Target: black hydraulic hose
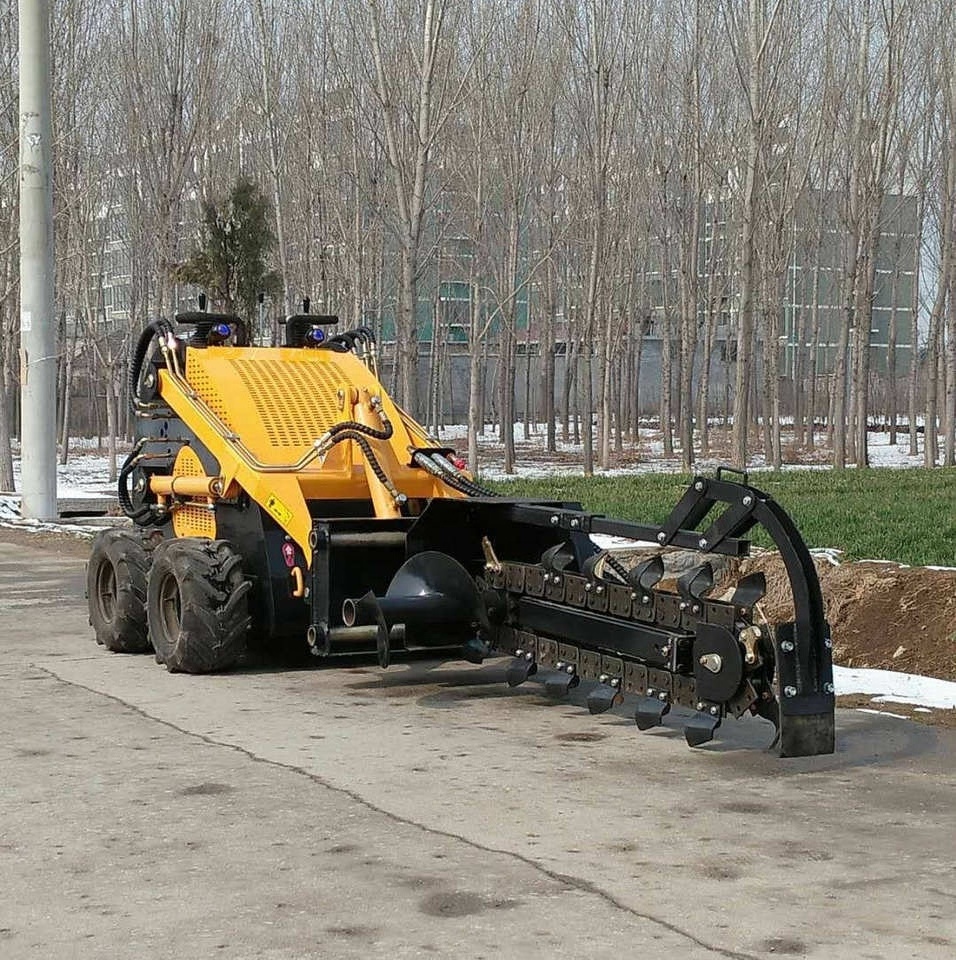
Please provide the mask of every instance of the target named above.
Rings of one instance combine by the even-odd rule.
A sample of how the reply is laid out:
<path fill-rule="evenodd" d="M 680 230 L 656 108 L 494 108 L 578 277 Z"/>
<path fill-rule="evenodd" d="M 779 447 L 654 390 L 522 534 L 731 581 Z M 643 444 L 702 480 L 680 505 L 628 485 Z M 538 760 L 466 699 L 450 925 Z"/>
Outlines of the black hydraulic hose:
<path fill-rule="evenodd" d="M 154 338 L 158 336 L 171 334 L 173 330 L 172 326 L 165 319 L 159 319 L 149 323 L 141 333 L 135 347 L 131 358 L 129 370 L 129 395 L 134 403 L 139 400 L 138 393 L 139 380 L 142 370 L 142 366 L 150 345 Z"/>
<path fill-rule="evenodd" d="M 470 497 L 481 496 L 464 477 L 457 476 L 442 469 L 433 459 L 422 452 L 414 454 L 414 462 L 420 466 L 433 476 L 452 488 Z"/>
<path fill-rule="evenodd" d="M 393 434 L 393 426 L 383 409 L 379 408 L 378 414 L 383 424 L 383 429 L 379 430 L 356 421 L 342 421 L 332 426 L 328 432 L 330 439 L 336 438 L 341 434 L 345 432 L 359 433 L 377 440 L 389 440 Z"/>
<path fill-rule="evenodd" d="M 152 505 L 146 504 L 138 508 L 134 507 L 127 485 L 128 478 L 139 462 L 141 448 L 148 442 L 148 438 L 142 438 L 133 448 L 124 463 L 119 473 L 117 492 L 120 506 L 126 516 L 135 522 L 140 523 L 148 518 L 154 517 Z"/>
<path fill-rule="evenodd" d="M 452 476 L 461 484 L 467 488 L 472 496 L 485 497 L 498 497 L 497 493 L 485 487 L 464 475 L 448 458 L 441 454 L 433 454 L 433 460 L 443 472 Z"/>
<path fill-rule="evenodd" d="M 378 460 L 367 438 L 369 436 L 378 439 L 388 439 L 392 434 L 390 423 L 384 418 L 388 427 L 387 433 L 383 431 L 376 431 L 361 424 L 354 424 L 350 421 L 336 425 L 340 428 L 331 439 L 331 446 L 346 440 L 352 440 L 360 447 L 367 463 L 377 478 L 393 497 L 397 503 L 402 503 L 406 498 L 394 485 L 390 478 Z"/>
<path fill-rule="evenodd" d="M 347 437 L 353 440 L 359 445 L 368 464 L 377 478 L 388 491 L 396 503 L 404 502 L 404 497 L 394 485 L 375 455 L 368 440 L 361 434 Z"/>

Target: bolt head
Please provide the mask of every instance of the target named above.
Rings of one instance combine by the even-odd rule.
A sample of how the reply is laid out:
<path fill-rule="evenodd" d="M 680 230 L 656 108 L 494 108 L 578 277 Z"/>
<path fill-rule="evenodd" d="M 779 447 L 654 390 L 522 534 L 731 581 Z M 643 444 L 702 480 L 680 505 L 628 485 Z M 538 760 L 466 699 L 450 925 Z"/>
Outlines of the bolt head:
<path fill-rule="evenodd" d="M 607 674 L 601 674 L 598 679 L 600 683 L 605 683 L 607 682 L 609 678 Z"/>
<path fill-rule="evenodd" d="M 784 694 L 787 698 L 797 696 L 797 691 L 796 687 L 792 686 L 786 686 L 784 689 Z"/>
<path fill-rule="evenodd" d="M 638 596 L 637 592 L 632 592 L 629 598 L 633 601 L 637 600 Z"/>
<path fill-rule="evenodd" d="M 701 549 L 706 549 L 708 545 L 708 542 L 706 538 L 699 538 L 698 544 Z"/>
<path fill-rule="evenodd" d="M 704 704 L 704 703 L 699 701 L 696 705 L 696 709 L 699 710 L 703 710 L 705 705 Z"/>
<path fill-rule="evenodd" d="M 580 520 L 576 518 L 572 518 L 570 522 L 571 528 L 576 529 L 580 526 Z"/>
<path fill-rule="evenodd" d="M 655 689 L 650 687 L 646 689 L 647 696 L 651 697 L 655 695 Z"/>
<path fill-rule="evenodd" d="M 570 664 L 566 666 L 565 671 L 568 675 L 573 675 L 575 671 L 575 669 L 573 665 Z"/>
<path fill-rule="evenodd" d="M 781 642 L 781 650 L 788 653 L 793 652 L 795 648 L 795 644 L 789 640 L 785 640 Z"/>
<path fill-rule="evenodd" d="M 833 682 L 828 682 L 824 684 L 824 688 L 826 692 L 831 694 L 835 692 L 835 688 Z"/>
<path fill-rule="evenodd" d="M 646 604 L 650 603 L 650 596 L 646 594 L 642 596 L 642 603 L 646 605 Z"/>
<path fill-rule="evenodd" d="M 565 662 L 563 661 L 558 661 L 555 666 L 557 670 L 562 671 L 560 670 L 564 670 L 565 666 Z"/>
<path fill-rule="evenodd" d="M 522 649 L 516 649 L 515 651 L 515 655 L 516 657 L 520 657 L 524 656 L 525 651 Z"/>
<path fill-rule="evenodd" d="M 533 660 L 533 653 L 529 651 L 525 654 L 525 658 L 528 662 Z"/>
<path fill-rule="evenodd" d="M 550 517 L 550 521 L 551 525 L 558 525 L 559 521 L 559 517 L 557 515 L 553 515 Z"/>
<path fill-rule="evenodd" d="M 586 583 L 584 588 L 586 592 L 591 592 L 593 588 L 593 585 L 589 582 L 587 583 Z"/>
<path fill-rule="evenodd" d="M 619 678 L 612 678 L 610 681 L 610 685 L 615 688 L 619 688 L 621 682 Z"/>
<path fill-rule="evenodd" d="M 703 491 L 704 487 L 703 481 L 697 480 L 694 485 L 694 489 L 699 492 Z"/>
<path fill-rule="evenodd" d="M 604 589 L 603 585 L 599 585 L 596 587 L 596 591 L 599 595 L 604 593 Z"/>
<path fill-rule="evenodd" d="M 663 530 L 657 534 L 657 538 L 658 542 L 663 543 L 666 539 L 666 534 Z"/>
<path fill-rule="evenodd" d="M 750 507 L 753 503 L 753 498 L 750 494 L 743 496 L 743 505 Z"/>
<path fill-rule="evenodd" d="M 667 693 L 663 691 L 661 691 L 658 695 L 658 699 L 663 702 L 667 700 Z"/>
<path fill-rule="evenodd" d="M 688 608 L 688 604 L 685 601 L 681 601 L 679 605 L 679 610 L 684 611 Z"/>
<path fill-rule="evenodd" d="M 695 604 L 692 608 L 692 612 L 696 614 L 700 612 L 701 608 L 699 604 Z"/>
<path fill-rule="evenodd" d="M 552 581 L 555 585 L 560 584 L 561 580 L 559 575 L 556 574 L 552 576 Z"/>
<path fill-rule="evenodd" d="M 709 711 L 711 715 L 715 716 L 717 715 L 719 711 L 717 706 L 711 706 Z"/>
<path fill-rule="evenodd" d="M 832 649 L 832 641 L 833 640 L 828 637 L 824 639 L 824 646 L 828 649 Z"/>

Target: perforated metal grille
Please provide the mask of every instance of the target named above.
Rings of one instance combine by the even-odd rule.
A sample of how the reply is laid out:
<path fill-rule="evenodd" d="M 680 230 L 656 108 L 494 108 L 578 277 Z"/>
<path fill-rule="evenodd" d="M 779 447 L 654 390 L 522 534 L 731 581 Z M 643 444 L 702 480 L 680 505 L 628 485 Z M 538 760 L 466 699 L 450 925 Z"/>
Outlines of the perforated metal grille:
<path fill-rule="evenodd" d="M 231 430 L 236 430 L 229 415 L 228 406 L 215 380 L 208 375 L 203 365 L 197 358 L 193 350 L 187 350 L 186 378 L 192 387 L 225 425 Z"/>
<path fill-rule="evenodd" d="M 217 529 L 214 512 L 203 506 L 189 504 L 176 509 L 173 515 L 173 523 L 174 531 L 178 537 L 186 536 L 215 538 Z"/>
<path fill-rule="evenodd" d="M 186 445 L 179 452 L 176 459 L 174 469 L 174 476 L 193 477 L 205 476 L 205 471 L 203 466 L 195 452 Z"/>
<path fill-rule="evenodd" d="M 178 537 L 191 536 L 215 538 L 217 533 L 215 514 L 204 505 L 195 504 L 179 505 L 173 514 L 174 531 Z M 174 475 L 184 477 L 205 476 L 205 470 L 197 455 L 191 448 L 184 446 L 178 453 L 174 467 Z"/>
<path fill-rule="evenodd" d="M 333 362 L 287 362 L 280 359 L 262 359 L 231 360 L 233 368 L 246 387 L 273 448 L 299 448 L 310 444 L 321 435 L 340 417 L 337 392 L 345 386 L 344 378 L 338 365 Z"/>

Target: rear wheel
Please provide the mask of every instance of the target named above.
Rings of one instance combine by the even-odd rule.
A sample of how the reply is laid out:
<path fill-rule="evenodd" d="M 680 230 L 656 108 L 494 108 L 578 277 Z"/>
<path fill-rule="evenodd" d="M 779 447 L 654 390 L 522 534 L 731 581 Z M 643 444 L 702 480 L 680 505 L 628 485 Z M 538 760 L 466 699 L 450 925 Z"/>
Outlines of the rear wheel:
<path fill-rule="evenodd" d="M 151 648 L 148 632 L 146 604 L 150 556 L 149 543 L 136 531 L 111 529 L 100 532 L 94 540 L 87 568 L 87 592 L 90 622 L 94 629 L 97 642 L 114 652 L 145 652 Z"/>
<path fill-rule="evenodd" d="M 170 672 L 203 673 L 225 670 L 235 665 L 245 651 L 249 624 L 248 595 L 252 583 L 244 578 L 239 556 L 226 541 L 190 537 L 165 541 L 157 548 L 149 577 L 147 601 L 149 632 L 158 662 L 164 663 Z"/>

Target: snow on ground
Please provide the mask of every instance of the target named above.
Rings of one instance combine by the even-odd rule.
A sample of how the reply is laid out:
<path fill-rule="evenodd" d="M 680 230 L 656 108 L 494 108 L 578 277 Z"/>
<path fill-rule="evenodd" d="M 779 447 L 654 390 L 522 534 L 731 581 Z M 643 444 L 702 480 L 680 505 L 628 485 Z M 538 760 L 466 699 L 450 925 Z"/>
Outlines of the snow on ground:
<path fill-rule="evenodd" d="M 875 702 L 893 702 L 915 704 L 925 708 L 956 709 L 956 682 L 884 670 L 850 668 L 834 666 L 834 683 L 838 695 L 853 694 L 862 694 L 873 696 Z"/>
<path fill-rule="evenodd" d="M 542 462 L 545 435 L 542 426 L 535 427 L 526 440 L 522 423 L 515 423 L 512 434 L 518 447 L 514 474 L 506 474 L 501 467 L 500 438 L 496 430 L 488 428 L 478 436 L 479 472 L 483 478 L 505 481 L 517 477 L 532 479 L 582 475 L 583 445 L 557 440 L 556 453 L 566 455 L 560 462 Z M 665 457 L 660 430 L 640 427 L 637 447 L 632 460 L 625 466 L 593 471 L 598 476 L 629 476 L 650 473 L 676 473 L 682 470 L 679 456 Z M 919 452 L 915 457 L 909 454 L 909 435 L 900 431 L 896 444 L 890 445 L 888 433 L 870 432 L 868 447 L 870 463 L 875 467 L 903 468 L 923 466 L 922 436 L 919 437 Z M 456 446 L 461 450 L 467 446 L 467 425 L 453 424 L 441 429 L 441 442 Z M 694 468 L 696 472 L 709 473 L 728 461 L 720 456 L 696 460 Z M 827 460 L 808 462 L 784 463 L 783 470 L 824 470 L 830 468 Z M 754 454 L 748 459 L 748 471 L 769 470 L 764 454 Z M 826 456 L 821 449 L 817 455 Z"/>
<path fill-rule="evenodd" d="M 85 451 L 95 449 L 93 441 L 71 441 L 85 452 L 73 454 L 66 465 L 57 464 L 57 495 L 60 500 L 104 499 L 116 497 L 116 484 L 108 479 L 109 473 L 107 456 Z M 39 532 L 64 532 L 79 536 L 90 536 L 102 527 L 94 522 L 59 521 L 41 523 L 22 519 L 19 512 L 20 495 L 7 492 L 0 492 L 0 526 L 12 526 Z M 21 464 L 19 456 L 14 456 L 14 474 L 15 486 L 19 491 L 21 483 Z M 110 522 L 117 523 L 117 518 L 111 518 Z"/>
<path fill-rule="evenodd" d="M 115 483 L 109 480 L 108 456 L 86 451 L 82 453 L 73 453 L 66 464 L 57 464 L 57 494 L 60 499 L 69 499 L 98 498 L 115 496 L 116 490 Z M 14 476 L 15 486 L 19 491 L 21 484 L 21 462 L 19 456 L 14 456 Z"/>

